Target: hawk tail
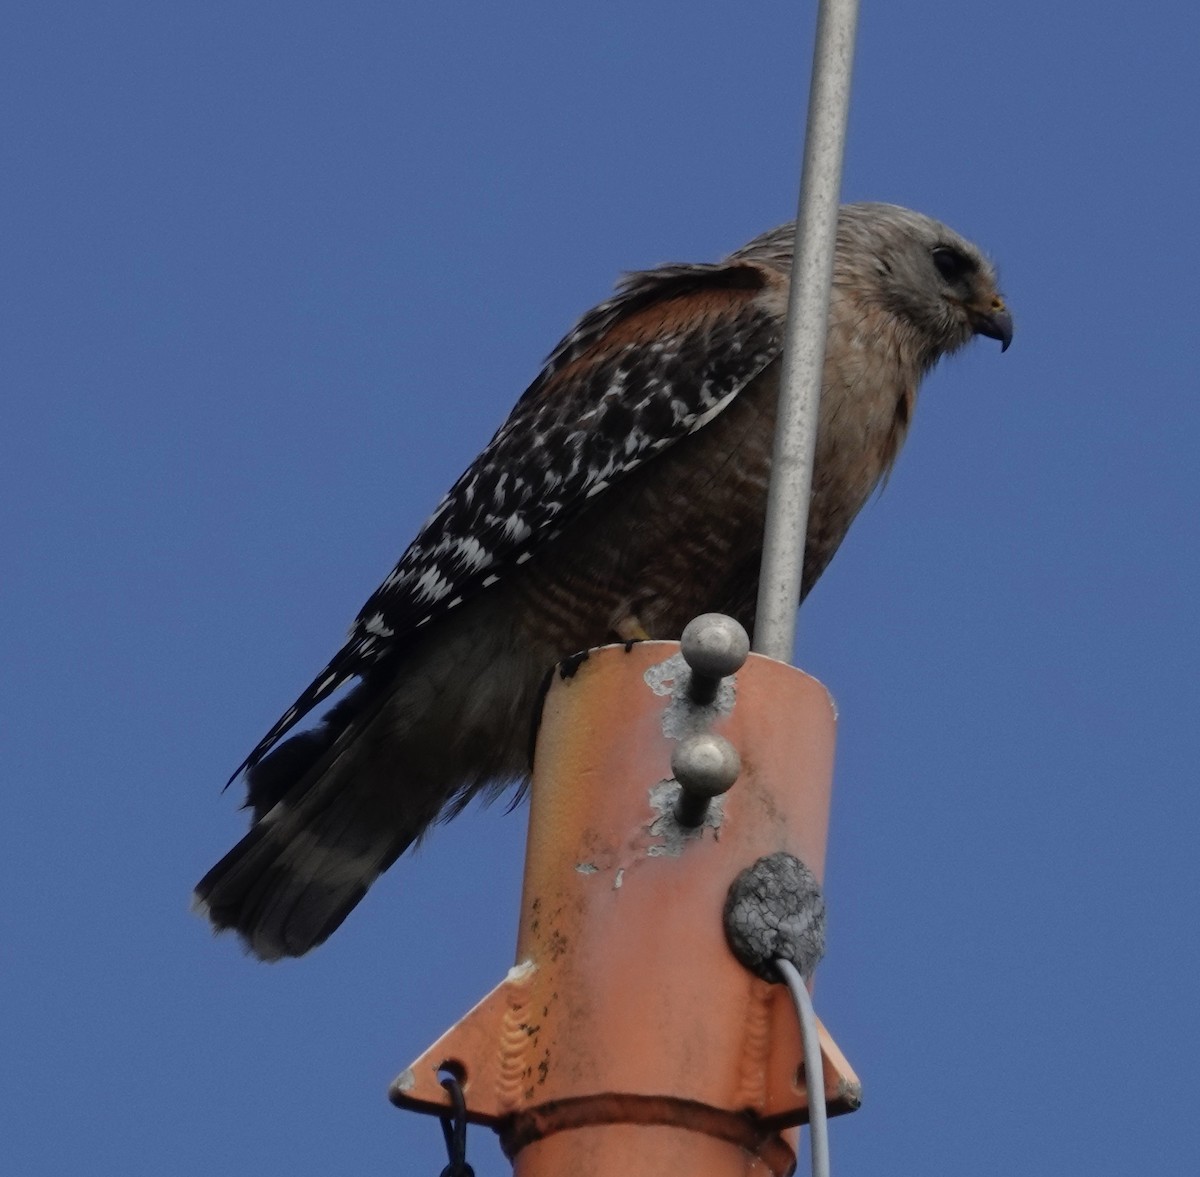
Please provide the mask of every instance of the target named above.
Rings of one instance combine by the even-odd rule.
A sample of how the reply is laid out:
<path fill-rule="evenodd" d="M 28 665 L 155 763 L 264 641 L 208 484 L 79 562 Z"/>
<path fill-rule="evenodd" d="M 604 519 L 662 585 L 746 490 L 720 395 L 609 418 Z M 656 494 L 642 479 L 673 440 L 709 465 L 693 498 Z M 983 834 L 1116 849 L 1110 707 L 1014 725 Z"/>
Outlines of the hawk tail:
<path fill-rule="evenodd" d="M 291 738 L 249 771 L 248 803 L 256 814 L 250 831 L 204 877 L 195 888 L 195 906 L 207 916 L 216 931 L 235 929 L 249 951 L 264 961 L 302 955 L 323 942 L 340 925 L 375 880 L 424 829 L 424 821 L 411 831 L 380 819 L 372 775 L 354 771 L 354 756 L 345 753 L 362 706 L 361 685 L 331 710 L 319 727 Z"/>

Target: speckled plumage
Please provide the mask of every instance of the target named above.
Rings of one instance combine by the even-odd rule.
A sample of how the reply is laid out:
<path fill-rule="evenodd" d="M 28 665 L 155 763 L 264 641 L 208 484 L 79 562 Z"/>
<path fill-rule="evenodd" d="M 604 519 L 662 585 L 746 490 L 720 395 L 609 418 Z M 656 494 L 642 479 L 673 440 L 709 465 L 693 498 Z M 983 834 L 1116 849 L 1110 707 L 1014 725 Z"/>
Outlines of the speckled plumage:
<path fill-rule="evenodd" d="M 451 814 L 480 789 L 522 780 L 538 690 L 548 668 L 568 653 L 618 638 L 675 637 L 695 614 L 716 609 L 753 622 L 791 252 L 792 226 L 781 226 L 714 265 L 672 265 L 632 275 L 559 344 L 500 430 L 447 496 L 357 619 L 346 644 L 247 758 L 252 830 L 197 886 L 197 897 L 218 929 L 232 926 L 263 959 L 300 954 L 327 938 L 383 870 L 437 818 Z M 803 591 L 805 595 L 833 555 L 858 511 L 890 468 L 908 429 L 920 379 L 937 360 L 981 332 L 1008 342 L 1012 330 L 989 264 L 976 248 L 937 222 L 895 206 L 867 204 L 841 210 Z M 295 722 L 348 680 L 360 681 L 312 730 L 278 743 Z"/>

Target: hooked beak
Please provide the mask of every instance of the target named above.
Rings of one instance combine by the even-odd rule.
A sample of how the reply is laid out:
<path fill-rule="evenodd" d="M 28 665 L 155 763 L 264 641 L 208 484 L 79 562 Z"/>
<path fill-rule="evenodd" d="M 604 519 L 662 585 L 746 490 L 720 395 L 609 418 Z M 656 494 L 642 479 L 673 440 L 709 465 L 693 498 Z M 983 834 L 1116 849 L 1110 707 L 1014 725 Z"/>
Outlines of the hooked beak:
<path fill-rule="evenodd" d="M 1009 348 L 1013 335 L 1013 320 L 1003 301 L 996 296 L 987 312 L 972 312 L 970 316 L 971 324 L 976 334 L 999 340 L 1002 352 Z"/>

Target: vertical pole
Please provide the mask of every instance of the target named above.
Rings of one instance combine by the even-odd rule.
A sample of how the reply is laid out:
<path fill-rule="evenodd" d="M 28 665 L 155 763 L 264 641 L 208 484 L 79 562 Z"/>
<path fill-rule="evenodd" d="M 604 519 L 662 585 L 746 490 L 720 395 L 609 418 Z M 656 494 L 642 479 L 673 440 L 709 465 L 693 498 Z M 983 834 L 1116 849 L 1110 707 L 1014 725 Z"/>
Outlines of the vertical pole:
<path fill-rule="evenodd" d="M 459 1076 L 471 1121 L 496 1128 L 517 1177 L 653 1177 L 676 1172 L 703 1177 L 785 1177 L 795 1169 L 797 1139 L 784 1128 L 802 1122 L 820 1100 L 838 1113 L 859 1104 L 859 1082 L 833 1042 L 821 1031 L 804 1038 L 786 989 L 752 973 L 730 952 L 722 918 L 731 882 L 748 866 L 781 851 L 806 863 L 819 880 L 824 864 L 836 725 L 831 701 L 822 685 L 783 662 L 754 656 L 705 703 L 696 703 L 691 674 L 698 668 L 680 643 L 645 642 L 601 648 L 551 678 L 537 738 L 516 965 L 496 988 L 404 1070 L 392 1086 L 391 1098 L 399 1106 L 444 1116 L 450 1103 L 438 1077 L 443 1068 Z M 702 733 L 720 737 L 739 753 L 742 772 L 696 827 L 681 825 L 674 815 L 680 785 L 670 778 L 682 750 Z M 803 1055 L 819 1036 L 821 1057 Z"/>
<path fill-rule="evenodd" d="M 792 660 L 817 429 L 854 46 L 859 0 L 821 0 L 818 16 L 784 349 L 753 650 L 782 661 Z"/>

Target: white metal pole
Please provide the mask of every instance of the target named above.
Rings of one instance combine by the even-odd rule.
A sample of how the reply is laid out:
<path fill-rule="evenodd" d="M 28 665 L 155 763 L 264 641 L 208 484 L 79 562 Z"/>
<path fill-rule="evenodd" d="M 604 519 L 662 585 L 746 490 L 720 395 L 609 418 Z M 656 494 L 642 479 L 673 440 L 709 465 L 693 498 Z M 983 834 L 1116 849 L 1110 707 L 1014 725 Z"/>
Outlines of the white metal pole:
<path fill-rule="evenodd" d="M 789 662 L 793 650 L 810 495 L 829 308 L 830 290 L 859 0 L 821 0 L 818 14 L 785 341 L 753 650 Z"/>

